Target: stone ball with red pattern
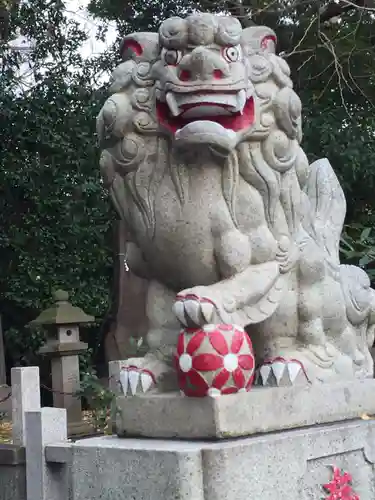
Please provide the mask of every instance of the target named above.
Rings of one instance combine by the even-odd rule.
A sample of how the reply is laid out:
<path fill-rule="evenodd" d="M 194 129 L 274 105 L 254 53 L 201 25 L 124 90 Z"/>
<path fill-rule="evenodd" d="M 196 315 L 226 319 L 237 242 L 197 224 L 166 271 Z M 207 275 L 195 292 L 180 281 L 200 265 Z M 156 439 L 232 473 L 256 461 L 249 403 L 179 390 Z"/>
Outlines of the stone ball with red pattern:
<path fill-rule="evenodd" d="M 180 389 L 187 396 L 193 397 L 216 396 L 249 391 L 253 383 L 255 362 L 251 340 L 243 329 L 235 325 L 218 324 L 220 325 L 207 325 L 198 329 L 187 328 L 180 333 L 175 359 Z"/>

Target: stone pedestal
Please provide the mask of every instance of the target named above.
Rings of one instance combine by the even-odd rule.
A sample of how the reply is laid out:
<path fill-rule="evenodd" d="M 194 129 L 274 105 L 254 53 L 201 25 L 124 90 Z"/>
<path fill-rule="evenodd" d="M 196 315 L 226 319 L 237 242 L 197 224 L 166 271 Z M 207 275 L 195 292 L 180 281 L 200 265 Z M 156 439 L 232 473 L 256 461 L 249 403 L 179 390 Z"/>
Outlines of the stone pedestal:
<path fill-rule="evenodd" d="M 119 436 L 136 436 L 160 438 L 207 439 L 218 439 L 244 436 L 309 426 L 358 418 L 365 414 L 375 414 L 375 379 L 370 379 L 330 384 L 316 384 L 308 386 L 301 386 L 270 388 L 254 388 L 248 393 L 228 395 L 216 398 L 187 398 L 176 393 L 130 397 L 117 396 L 118 411 L 116 418 L 115 427 Z"/>
<path fill-rule="evenodd" d="M 65 450 L 56 446 L 46 451 L 50 461 L 71 464 L 73 500 L 119 500 L 125 498 L 136 500 L 278 500 L 328 500 L 337 487 L 338 475 L 352 493 L 347 499 L 373 500 L 375 496 L 375 423 L 368 414 L 375 411 L 375 380 L 364 380 L 343 384 L 255 390 L 247 394 L 240 394 L 218 398 L 189 399 L 173 395 L 118 398 L 120 417 L 116 420 L 119 434 L 132 433 L 134 437 L 101 437 L 78 441 Z"/>
<path fill-rule="evenodd" d="M 145 439 L 106 437 L 78 441 L 72 447 L 72 482 L 75 500 L 119 500 L 125 498 L 136 500 L 278 500 L 284 498 L 291 500 L 317 500 L 330 498 L 323 485 L 331 482 L 334 474 L 333 467 L 339 468 L 352 476 L 352 488 L 361 500 L 373 500 L 375 496 L 375 421 L 356 420 L 260 435 L 241 439 L 231 439 L 218 442 Z"/>

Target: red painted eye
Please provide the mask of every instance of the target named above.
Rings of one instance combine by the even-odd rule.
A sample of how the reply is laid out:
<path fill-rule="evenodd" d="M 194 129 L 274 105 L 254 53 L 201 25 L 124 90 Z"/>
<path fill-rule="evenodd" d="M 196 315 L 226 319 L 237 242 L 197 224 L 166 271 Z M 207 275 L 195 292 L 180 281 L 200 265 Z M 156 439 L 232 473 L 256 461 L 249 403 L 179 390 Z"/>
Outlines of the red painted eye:
<path fill-rule="evenodd" d="M 240 60 L 241 56 L 241 48 L 238 46 L 230 46 L 232 47 L 227 47 L 223 49 L 222 53 L 224 58 L 229 62 L 236 62 Z"/>
<path fill-rule="evenodd" d="M 170 49 L 172 50 L 163 50 L 162 55 L 162 59 L 166 65 L 175 66 L 179 63 L 182 57 L 182 55 L 180 51 Z"/>

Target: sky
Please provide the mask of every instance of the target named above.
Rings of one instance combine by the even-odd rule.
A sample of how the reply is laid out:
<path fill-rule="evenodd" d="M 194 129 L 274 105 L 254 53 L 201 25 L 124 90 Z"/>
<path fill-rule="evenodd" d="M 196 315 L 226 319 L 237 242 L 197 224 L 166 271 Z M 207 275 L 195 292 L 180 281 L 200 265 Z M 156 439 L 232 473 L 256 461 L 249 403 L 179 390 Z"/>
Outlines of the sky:
<path fill-rule="evenodd" d="M 90 34 L 89 39 L 82 48 L 83 55 L 88 56 L 100 53 L 114 41 L 116 37 L 116 29 L 114 25 L 110 25 L 107 35 L 106 41 L 104 43 L 95 39 L 95 34 L 97 30 L 97 22 L 93 17 L 89 15 L 86 9 L 89 2 L 89 0 L 64 0 L 67 8 L 67 16 L 72 18 L 81 24 L 85 31 Z"/>
<path fill-rule="evenodd" d="M 98 22 L 93 17 L 89 15 L 86 8 L 90 0 L 65 0 L 65 4 L 67 9 L 66 13 L 67 17 L 73 19 L 81 25 L 81 26 L 89 35 L 87 42 L 82 45 L 82 54 L 87 57 L 93 55 L 98 54 L 105 50 L 116 38 L 116 29 L 114 24 L 109 24 L 109 27 L 105 43 L 95 39 L 95 35 L 98 27 Z M 10 45 L 17 49 L 22 48 L 26 51 L 30 47 L 32 47 L 32 41 L 28 40 L 24 36 L 20 36 L 10 42 Z"/>
<path fill-rule="evenodd" d="M 83 57 L 88 57 L 99 54 L 115 41 L 116 37 L 116 28 L 114 24 L 109 24 L 109 28 L 107 34 L 105 42 L 97 40 L 95 36 L 98 29 L 98 23 L 87 11 L 87 6 L 90 0 L 65 0 L 66 10 L 66 16 L 74 20 L 79 23 L 82 29 L 88 34 L 88 38 L 81 48 L 81 53 Z M 29 65 L 27 54 L 33 48 L 33 42 L 25 37 L 21 35 L 8 43 L 16 50 L 21 50 L 24 54 L 24 59 L 25 63 L 21 65 L 19 72 L 19 85 L 21 92 L 28 88 L 32 87 L 34 83 L 33 72 Z"/>

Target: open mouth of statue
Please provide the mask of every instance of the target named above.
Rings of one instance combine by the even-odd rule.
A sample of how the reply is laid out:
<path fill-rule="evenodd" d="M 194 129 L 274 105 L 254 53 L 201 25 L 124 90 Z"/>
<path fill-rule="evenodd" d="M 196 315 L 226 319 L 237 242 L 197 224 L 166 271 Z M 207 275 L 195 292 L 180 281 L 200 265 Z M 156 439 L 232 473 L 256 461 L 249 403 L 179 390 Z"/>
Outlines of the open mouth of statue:
<path fill-rule="evenodd" d="M 174 134 L 188 125 L 196 121 L 207 121 L 214 122 L 227 129 L 237 132 L 245 129 L 252 125 L 254 121 L 254 100 L 252 96 L 246 98 L 246 92 L 244 89 L 239 91 L 222 93 L 211 91 L 212 92 L 179 93 L 170 91 L 166 94 L 165 103 L 157 99 L 156 107 L 158 122 Z"/>

